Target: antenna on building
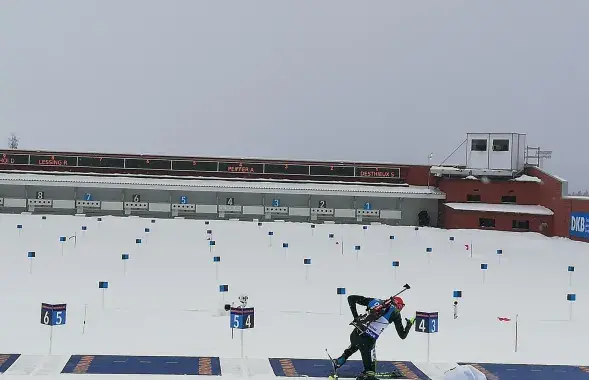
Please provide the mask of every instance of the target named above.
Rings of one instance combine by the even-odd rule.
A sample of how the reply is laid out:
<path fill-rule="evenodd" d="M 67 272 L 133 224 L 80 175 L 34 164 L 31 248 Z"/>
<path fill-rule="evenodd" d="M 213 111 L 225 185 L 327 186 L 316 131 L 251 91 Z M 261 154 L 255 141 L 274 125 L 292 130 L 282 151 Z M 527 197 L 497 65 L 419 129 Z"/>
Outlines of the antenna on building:
<path fill-rule="evenodd" d="M 539 147 L 534 147 L 526 146 L 525 156 L 525 160 L 526 164 L 532 166 L 536 166 L 542 169 L 543 160 L 550 159 L 553 151 L 549 150 L 543 150 Z"/>
<path fill-rule="evenodd" d="M 19 140 L 13 132 L 9 137 L 8 142 L 9 149 L 18 149 Z"/>

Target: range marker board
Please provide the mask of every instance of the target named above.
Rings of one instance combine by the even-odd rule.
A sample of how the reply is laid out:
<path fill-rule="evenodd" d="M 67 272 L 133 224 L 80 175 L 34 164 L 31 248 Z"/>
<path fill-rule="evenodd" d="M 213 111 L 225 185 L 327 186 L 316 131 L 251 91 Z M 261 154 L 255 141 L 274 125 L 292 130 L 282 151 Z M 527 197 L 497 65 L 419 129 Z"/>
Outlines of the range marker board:
<path fill-rule="evenodd" d="M 42 303 L 41 312 L 41 324 L 46 325 L 52 326 L 57 325 L 64 325 L 66 322 L 66 304 L 52 304 Z"/>
<path fill-rule="evenodd" d="M 439 318 L 438 316 L 438 312 L 421 312 L 417 311 L 415 319 L 415 331 L 429 334 L 438 332 L 438 322 Z"/>
<path fill-rule="evenodd" d="M 230 310 L 230 318 L 231 328 L 242 329 L 247 329 L 254 328 L 254 308 L 252 307 L 247 308 L 237 307 L 232 307 Z"/>

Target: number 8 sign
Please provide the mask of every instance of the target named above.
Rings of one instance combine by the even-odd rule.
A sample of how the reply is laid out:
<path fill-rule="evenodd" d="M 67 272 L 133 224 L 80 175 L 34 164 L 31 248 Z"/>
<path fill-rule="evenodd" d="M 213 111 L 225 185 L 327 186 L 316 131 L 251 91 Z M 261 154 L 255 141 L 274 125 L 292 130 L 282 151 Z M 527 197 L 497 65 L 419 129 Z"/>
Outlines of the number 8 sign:
<path fill-rule="evenodd" d="M 415 330 L 418 332 L 425 333 L 429 334 L 438 332 L 438 322 L 439 318 L 438 316 L 438 312 L 416 312 L 415 323 Z"/>
<path fill-rule="evenodd" d="M 237 329 L 247 329 L 254 328 L 254 308 L 250 308 L 232 307 L 230 310 L 230 327 Z"/>

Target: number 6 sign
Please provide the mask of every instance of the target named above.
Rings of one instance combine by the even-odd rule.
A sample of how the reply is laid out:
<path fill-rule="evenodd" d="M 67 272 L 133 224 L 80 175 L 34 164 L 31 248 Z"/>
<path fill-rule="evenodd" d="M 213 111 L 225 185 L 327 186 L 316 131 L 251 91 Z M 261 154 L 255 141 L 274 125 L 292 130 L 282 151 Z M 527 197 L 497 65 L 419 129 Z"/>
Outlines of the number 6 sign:
<path fill-rule="evenodd" d="M 49 338 L 50 342 L 49 351 L 50 355 L 52 350 L 53 332 L 53 326 L 60 325 L 65 325 L 66 321 L 66 304 L 52 304 L 42 303 L 41 312 L 41 324 L 50 326 L 50 336 Z"/>

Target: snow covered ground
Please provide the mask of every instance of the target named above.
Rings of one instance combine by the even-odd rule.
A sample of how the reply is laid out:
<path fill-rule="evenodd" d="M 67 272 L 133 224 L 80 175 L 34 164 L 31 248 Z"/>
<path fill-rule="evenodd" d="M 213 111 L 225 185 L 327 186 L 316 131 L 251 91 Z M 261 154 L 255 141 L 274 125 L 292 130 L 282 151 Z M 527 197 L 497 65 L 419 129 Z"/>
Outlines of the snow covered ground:
<path fill-rule="evenodd" d="M 101 222 L 94 218 L 68 216 L 0 215 L 2 250 L 0 254 L 0 353 L 19 353 L 23 355 L 3 376 L 16 375 L 25 366 L 36 367 L 34 374 L 58 374 L 70 354 L 177 355 L 218 356 L 227 363 L 240 358 L 239 339 L 232 339 L 228 316 L 219 314 L 223 304 L 237 300 L 239 293 L 248 293 L 250 305 L 256 307 L 255 328 L 244 332 L 244 351 L 253 368 L 259 368 L 258 379 L 271 374 L 262 364 L 268 357 L 325 358 L 325 348 L 337 356 L 349 343 L 351 317 L 345 299 L 335 293 L 338 287 L 345 287 L 347 293 L 386 298 L 409 282 L 411 289 L 402 295 L 407 305 L 402 314 L 409 318 L 417 311 L 439 311 L 439 333 L 431 335 L 430 361 L 427 365 L 427 335 L 412 331 L 405 341 L 400 340 L 392 327 L 379 340 L 376 351 L 379 360 L 412 361 L 432 376 L 437 368 L 450 368 L 457 362 L 502 362 L 589 365 L 586 346 L 589 336 L 585 321 L 589 309 L 588 290 L 589 245 L 560 238 L 547 238 L 541 235 L 467 230 L 449 230 L 371 225 L 365 230 L 359 225 L 301 224 L 278 222 L 264 223 L 225 221 L 156 220 L 152 225 L 151 219 L 104 217 Z M 67 303 L 67 324 L 53 329 L 52 353 L 49 357 L 49 327 L 40 324 L 40 303 Z M 463 297 L 458 300 L 458 319 L 453 319 L 453 290 L 461 290 Z M 577 293 L 571 319 L 567 293 Z M 514 352 L 516 313 L 518 317 L 518 351 Z M 209 228 L 216 243 L 211 251 L 206 235 Z M 103 290 L 98 288 L 98 281 L 108 281 L 103 307 Z M 221 283 L 229 285 L 228 293 L 219 293 Z M 571 287 L 568 266 L 575 266 Z M 121 254 L 130 254 L 125 270 Z M 482 263 L 489 264 L 483 283 Z M 30 250 L 36 253 L 31 270 Z M 400 261 L 396 274 L 391 262 Z M 311 266 L 303 265 L 305 257 L 311 259 Z M 221 263 L 215 263 L 212 256 L 221 256 Z M 511 318 L 509 322 L 498 321 L 498 317 Z"/>

